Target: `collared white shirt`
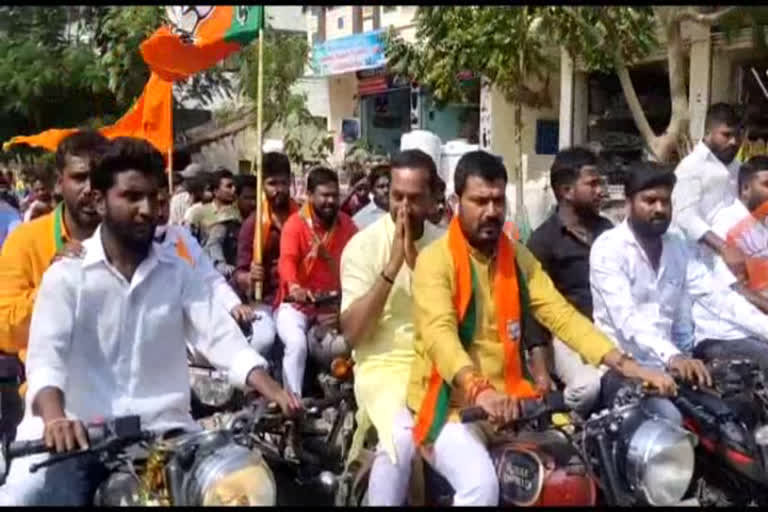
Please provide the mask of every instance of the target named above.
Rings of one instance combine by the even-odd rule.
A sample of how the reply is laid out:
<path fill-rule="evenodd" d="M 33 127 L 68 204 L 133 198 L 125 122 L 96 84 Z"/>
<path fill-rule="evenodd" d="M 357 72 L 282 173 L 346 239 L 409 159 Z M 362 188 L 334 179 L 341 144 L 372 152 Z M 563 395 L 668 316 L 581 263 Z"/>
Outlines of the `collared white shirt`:
<path fill-rule="evenodd" d="M 359 230 L 361 230 L 372 224 L 382 216 L 388 214 L 388 212 L 378 207 L 372 199 L 370 202 L 353 216 L 353 221 Z"/>
<path fill-rule="evenodd" d="M 193 197 L 186 191 L 181 191 L 171 197 L 169 209 L 170 207 L 169 224 L 172 225 L 182 225 L 184 222 L 186 212 L 193 205 Z"/>
<path fill-rule="evenodd" d="M 765 337 L 768 333 L 768 318 L 728 286 L 732 283 L 720 283 L 713 279 L 705 264 L 691 255 L 691 246 L 677 234 L 668 232 L 662 236 L 662 251 L 658 273 L 654 269 L 626 221 L 602 234 L 593 244 L 590 255 L 590 282 L 593 299 L 595 324 L 624 350 L 631 353 L 642 365 L 663 366 L 676 354 L 690 352 L 695 338 L 699 340 L 705 339 L 695 335 L 692 306 L 694 300 L 720 318 L 745 327 L 757 336 Z"/>
<path fill-rule="evenodd" d="M 170 251 L 173 255 L 178 255 L 176 248 L 179 238 L 187 249 L 192 262 L 192 266 L 201 279 L 211 287 L 214 295 L 214 299 L 218 301 L 229 311 L 243 303 L 220 272 L 215 269 L 211 261 L 204 252 L 197 240 L 192 236 L 186 228 L 169 224 L 161 228 L 166 235 L 158 245 L 164 250 Z"/>
<path fill-rule="evenodd" d="M 706 232 L 710 230 L 724 239 L 728 229 L 749 215 L 748 211 L 738 199 L 737 182 L 738 178 L 739 162 L 735 160 L 727 166 L 721 162 L 703 142 L 699 142 L 691 153 L 680 162 L 675 171 L 677 182 L 672 193 L 673 213 L 673 223 L 682 231 L 686 238 L 692 241 L 699 241 Z"/>
<path fill-rule="evenodd" d="M 19 439 L 37 438 L 42 434 L 42 420 L 32 415 L 31 404 L 40 390 L 51 385 L 64 392 L 67 415 L 84 421 L 133 414 L 141 415 L 143 428 L 160 431 L 178 427 L 198 429 L 189 412 L 190 392 L 184 330 L 188 327 L 203 335 L 194 336 L 197 347 L 217 369 L 225 370 L 233 386 L 244 387 L 248 373 L 255 367 L 266 368 L 267 363 L 247 342 L 229 313 L 213 299 L 209 286 L 194 272 L 188 263 L 153 244 L 148 256 L 140 264 L 129 282 L 106 260 L 99 227 L 91 238 L 82 243 L 86 251 L 83 258 L 66 258 L 56 262 L 44 274 L 32 315 L 27 364 L 28 391 L 25 417 L 19 428 Z"/>

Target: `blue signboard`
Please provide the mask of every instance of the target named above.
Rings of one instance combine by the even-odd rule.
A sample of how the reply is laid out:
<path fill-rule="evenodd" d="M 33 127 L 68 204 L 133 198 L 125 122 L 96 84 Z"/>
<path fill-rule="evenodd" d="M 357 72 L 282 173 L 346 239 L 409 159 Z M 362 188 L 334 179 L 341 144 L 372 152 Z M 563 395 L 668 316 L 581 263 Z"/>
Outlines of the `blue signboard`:
<path fill-rule="evenodd" d="M 386 63 L 382 29 L 331 40 L 315 44 L 313 48 L 311 67 L 315 73 L 322 76 L 338 74 L 380 67 Z"/>

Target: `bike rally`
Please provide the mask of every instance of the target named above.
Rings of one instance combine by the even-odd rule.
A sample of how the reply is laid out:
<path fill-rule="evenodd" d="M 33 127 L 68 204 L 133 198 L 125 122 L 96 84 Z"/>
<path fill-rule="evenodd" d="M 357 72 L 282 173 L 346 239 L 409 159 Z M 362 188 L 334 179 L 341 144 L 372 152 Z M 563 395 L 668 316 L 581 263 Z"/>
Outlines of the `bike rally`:
<path fill-rule="evenodd" d="M 509 6 L 0 6 L 0 97 L 0 116 L 6 125 L 0 162 L 0 506 L 515 506 L 526 507 L 767 506 L 768 490 L 768 159 L 760 130 L 761 108 L 768 114 L 767 65 L 754 56 L 730 63 L 740 87 L 720 92 L 722 55 L 732 43 L 713 34 L 761 24 L 761 7 Z M 187 105 L 219 87 L 236 92 L 215 115 Z M 61 64 L 58 73 L 24 71 L 17 63 L 50 58 Z M 706 91 L 700 90 L 701 45 L 706 43 Z M 650 111 L 664 95 L 663 121 Z M 664 79 L 642 78 L 653 65 Z"/>

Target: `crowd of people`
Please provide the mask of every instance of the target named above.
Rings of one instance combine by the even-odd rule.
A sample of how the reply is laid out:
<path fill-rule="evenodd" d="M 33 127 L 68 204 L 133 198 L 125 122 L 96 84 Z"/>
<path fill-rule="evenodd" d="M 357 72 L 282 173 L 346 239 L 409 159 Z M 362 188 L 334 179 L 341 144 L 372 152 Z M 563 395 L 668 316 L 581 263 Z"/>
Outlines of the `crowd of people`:
<path fill-rule="evenodd" d="M 408 490 L 413 457 L 418 453 L 454 487 L 454 505 L 497 505 L 499 488 L 495 469 L 486 447 L 487 431 L 518 416 L 518 400 L 564 389 L 567 405 L 583 416 L 609 405 L 626 379 L 641 379 L 666 394 L 676 393 L 675 375 L 705 387 L 713 384 L 705 362 L 725 355 L 751 358 L 768 368 L 768 307 L 759 270 L 768 245 L 764 206 L 768 198 L 768 159 L 758 156 L 741 165 L 734 160 L 741 143 L 740 122 L 731 106 L 717 103 L 708 110 L 705 137 L 676 169 L 650 161 L 631 164 L 625 175 L 626 219 L 616 226 L 600 214 L 606 191 L 599 157 L 584 147 L 562 149 L 549 170 L 557 207 L 524 245 L 505 227 L 507 170 L 497 158 L 483 151 L 470 151 L 459 160 L 452 179 L 456 190 L 447 191 L 431 156 L 417 149 L 405 150 L 351 180 L 349 193 L 342 200 L 337 172 L 316 166 L 306 176 L 306 198 L 291 197 L 292 170 L 287 156 L 277 152 L 264 154 L 262 198 L 254 178 L 192 164 L 180 173 L 176 190 L 168 190 L 162 157 L 148 142 L 124 137 L 109 142 L 95 132 L 78 132 L 63 141 L 55 154 L 61 203 L 34 219 L 11 227 L 0 252 L 0 377 L 17 384 L 2 389 L 2 426 L 6 436 L 28 439 L 42 437 L 57 452 L 87 445 L 80 419 L 138 413 L 150 429 L 197 428 L 189 414 L 188 362 L 198 360 L 226 370 L 232 385 L 252 388 L 290 414 L 300 411 L 307 356 L 322 339 L 312 331 L 318 325 L 341 341 L 353 357 L 358 426 L 354 447 L 374 428 L 379 442 L 371 471 L 368 498 L 370 505 L 403 505 Z M 0 494 L 2 504 L 84 504 L 103 472 L 97 460 L 73 461 L 29 475 L 35 456 L 16 461 Z M 457 422 L 459 409 L 472 405 L 485 409 L 490 422 L 473 424 Z M 268 354 L 276 342 L 282 344 L 282 383 L 270 377 Z M 340 291 L 341 305 L 315 305 L 314 297 Z M 252 327 L 250 345 L 237 324 Z"/>

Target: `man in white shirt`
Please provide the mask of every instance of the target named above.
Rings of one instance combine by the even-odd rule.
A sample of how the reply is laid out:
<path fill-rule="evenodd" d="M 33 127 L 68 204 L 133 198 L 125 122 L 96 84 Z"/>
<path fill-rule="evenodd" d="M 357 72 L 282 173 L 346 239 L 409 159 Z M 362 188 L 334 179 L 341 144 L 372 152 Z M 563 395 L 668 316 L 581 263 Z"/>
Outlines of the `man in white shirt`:
<path fill-rule="evenodd" d="M 32 317 L 27 364 L 28 391 L 25 416 L 18 430 L 17 438 L 23 440 L 42 438 L 52 451 L 64 452 L 88 446 L 82 421 L 133 414 L 141 416 L 142 427 L 160 433 L 176 428 L 199 430 L 189 413 L 190 394 L 184 335 L 185 328 L 194 330 L 196 347 L 218 368 L 226 371 L 233 386 L 251 387 L 278 403 L 287 414 L 295 414 L 301 406 L 297 398 L 284 390 L 266 374 L 266 361 L 249 346 L 225 308 L 215 301 L 209 287 L 187 263 L 152 243 L 156 228 L 158 183 L 164 179 L 162 155 L 145 140 L 117 137 L 91 172 L 91 182 L 105 216 L 92 237 L 82 243 L 85 251 L 83 258 L 63 258 L 52 265 L 44 275 Z M 0 490 L 0 505 L 85 505 L 108 472 L 96 459 L 75 458 L 30 474 L 29 466 L 46 458 L 44 454 L 14 460 L 6 482 Z"/>
<path fill-rule="evenodd" d="M 590 283 L 593 299 L 595 324 L 626 351 L 631 353 L 642 364 L 669 368 L 686 378 L 709 384 L 711 377 L 701 361 L 689 357 L 694 345 L 694 325 L 691 312 L 693 299 L 723 319 L 743 326 L 759 337 L 768 334 L 768 318 L 727 285 L 713 280 L 707 268 L 696 258 L 692 258 L 688 244 L 677 234 L 667 232 L 671 216 L 671 195 L 676 176 L 663 166 L 647 161 L 631 166 L 625 188 L 628 206 L 628 217 L 622 224 L 602 234 L 593 244 L 590 256 Z"/>
<path fill-rule="evenodd" d="M 372 169 L 368 177 L 371 193 L 372 191 L 372 201 L 370 202 L 353 216 L 353 221 L 359 230 L 363 229 L 388 213 L 389 209 L 389 202 L 390 176 L 391 170 L 390 165 L 386 164 L 376 166 Z"/>
<path fill-rule="evenodd" d="M 215 268 L 197 241 L 186 228 L 169 224 L 168 217 L 168 191 L 167 182 L 163 182 L 158 190 L 158 225 L 156 229 L 155 240 L 160 246 L 188 262 L 203 280 L 211 287 L 215 300 L 224 306 L 233 318 L 241 325 L 250 323 L 252 328 L 251 345 L 258 350 L 261 355 L 266 356 L 273 344 L 276 336 L 274 324 L 269 317 L 243 304 L 237 294 L 222 275 Z M 191 361 L 201 364 L 207 364 L 203 356 L 188 344 L 192 357 Z"/>
<path fill-rule="evenodd" d="M 738 245 L 745 253 L 747 257 L 748 284 L 751 290 L 757 292 L 764 292 L 768 276 L 768 227 L 765 223 L 765 217 L 768 210 L 768 157 L 758 156 L 753 158 L 739 168 L 738 183 L 741 203 L 751 212 L 750 216 L 738 223 L 728 234 L 726 243 Z M 696 345 L 693 354 L 705 360 L 727 357 L 749 359 L 755 361 L 763 368 L 768 368 L 768 339 L 764 336 L 757 336 L 740 323 L 733 323 L 711 312 L 696 301 L 693 306 L 693 315 L 696 326 Z M 715 272 L 715 278 L 727 285 L 735 282 L 735 278 L 728 272 Z M 750 318 L 739 318 L 746 321 Z"/>
<path fill-rule="evenodd" d="M 198 175 L 203 169 L 201 165 L 196 163 L 191 163 L 179 174 L 184 181 L 181 185 L 185 188 L 180 192 L 174 193 L 170 203 L 170 216 L 169 221 L 171 225 L 182 225 L 187 211 L 193 205 L 193 197 L 186 188 L 186 181 Z"/>
<path fill-rule="evenodd" d="M 678 182 L 672 195 L 675 226 L 680 229 L 687 240 L 701 243 L 722 258 L 704 260 L 725 264 L 741 281 L 745 275 L 745 258 L 743 252 L 733 245 L 724 243 L 727 230 L 749 214 L 738 199 L 737 183 L 738 163 L 735 158 L 742 141 L 740 121 L 733 107 L 722 102 L 708 107 L 706 123 L 706 134 L 689 155 L 682 160 L 675 170 Z"/>

